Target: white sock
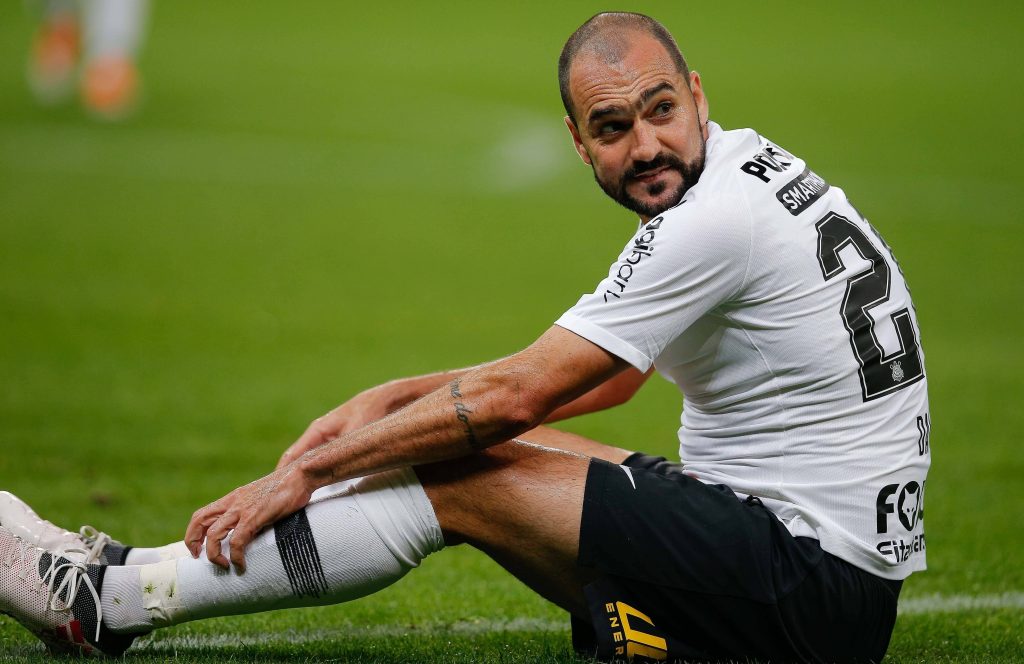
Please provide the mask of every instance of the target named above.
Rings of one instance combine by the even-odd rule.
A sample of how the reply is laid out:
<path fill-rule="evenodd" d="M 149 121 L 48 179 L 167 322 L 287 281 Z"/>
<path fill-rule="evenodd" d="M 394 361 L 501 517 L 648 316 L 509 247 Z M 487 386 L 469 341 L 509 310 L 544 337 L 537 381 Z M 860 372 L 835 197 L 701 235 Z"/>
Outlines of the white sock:
<path fill-rule="evenodd" d="M 354 485 L 364 478 L 357 477 L 321 487 L 317 489 L 311 494 L 310 503 L 316 503 L 343 493 L 349 493 Z"/>
<path fill-rule="evenodd" d="M 128 550 L 124 561 L 124 565 L 141 565 L 155 563 L 168 560 L 173 560 L 182 557 L 189 556 L 190 552 L 184 542 L 179 541 L 160 547 L 151 548 L 135 547 Z"/>
<path fill-rule="evenodd" d="M 205 552 L 197 559 L 186 557 L 141 566 L 107 567 L 101 594 L 104 622 L 113 632 L 139 632 L 196 619 L 293 607 L 339 603 L 370 594 L 395 582 L 426 556 L 444 546 L 441 530 L 429 500 L 411 468 L 400 468 L 364 478 L 348 489 L 310 505 L 258 535 L 246 550 L 247 571 L 241 576 L 234 569 L 224 570 L 207 561 Z"/>
<path fill-rule="evenodd" d="M 88 59 L 109 55 L 118 55 L 134 59 L 142 40 L 148 12 L 148 0 L 84 0 L 85 43 Z"/>
<path fill-rule="evenodd" d="M 179 541 L 164 546 L 151 548 L 143 547 L 133 547 L 128 550 L 122 565 L 143 565 L 161 562 L 186 557 L 191 555 L 184 542 Z M 353 478 L 322 487 L 314 491 L 310 500 L 310 504 L 317 503 L 334 497 L 343 493 L 349 493 L 354 485 L 363 478 Z"/>

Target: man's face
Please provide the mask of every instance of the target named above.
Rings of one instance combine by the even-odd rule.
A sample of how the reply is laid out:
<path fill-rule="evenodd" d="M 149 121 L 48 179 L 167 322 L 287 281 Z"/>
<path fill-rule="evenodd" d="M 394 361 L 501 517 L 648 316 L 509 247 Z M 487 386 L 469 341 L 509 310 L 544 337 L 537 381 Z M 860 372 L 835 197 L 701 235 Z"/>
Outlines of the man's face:
<path fill-rule="evenodd" d="M 609 57 L 609 48 L 597 53 L 586 48 L 578 54 L 570 69 L 570 88 L 576 120 L 566 119 L 578 152 L 585 163 L 592 165 L 596 181 L 608 195 L 646 221 L 678 203 L 686 191 L 695 184 L 704 167 L 707 108 L 698 73 L 692 72 L 689 86 L 660 42 L 644 33 L 631 33 L 620 50 Z"/>

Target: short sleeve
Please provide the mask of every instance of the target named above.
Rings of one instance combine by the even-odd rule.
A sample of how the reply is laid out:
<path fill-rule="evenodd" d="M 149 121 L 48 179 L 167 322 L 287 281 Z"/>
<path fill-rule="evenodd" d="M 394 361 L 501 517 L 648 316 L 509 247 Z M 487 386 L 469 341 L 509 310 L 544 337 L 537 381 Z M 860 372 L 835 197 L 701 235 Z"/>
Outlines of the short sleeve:
<path fill-rule="evenodd" d="M 701 316 L 738 295 L 744 283 L 751 250 L 751 220 L 745 200 L 696 202 L 685 199 L 683 203 L 641 227 L 626 246 L 594 292 L 584 296 L 554 323 L 573 332 L 625 360 L 641 371 L 647 371 L 665 348 Z"/>

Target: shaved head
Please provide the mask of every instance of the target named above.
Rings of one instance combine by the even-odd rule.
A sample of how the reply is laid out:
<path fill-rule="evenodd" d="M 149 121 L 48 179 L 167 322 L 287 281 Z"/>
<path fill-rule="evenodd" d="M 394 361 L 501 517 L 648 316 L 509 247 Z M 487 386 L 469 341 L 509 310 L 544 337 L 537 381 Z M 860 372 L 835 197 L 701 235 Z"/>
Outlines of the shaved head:
<path fill-rule="evenodd" d="M 673 37 L 661 23 L 646 15 L 628 12 L 605 12 L 593 16 L 576 30 L 566 42 L 559 59 L 559 81 L 561 98 L 567 114 L 573 122 L 577 122 L 574 106 L 570 91 L 570 69 L 577 55 L 582 52 L 593 54 L 610 63 L 615 63 L 624 59 L 636 33 L 649 35 L 661 43 L 675 64 L 678 71 L 688 83 L 689 76 L 688 66 Z"/>

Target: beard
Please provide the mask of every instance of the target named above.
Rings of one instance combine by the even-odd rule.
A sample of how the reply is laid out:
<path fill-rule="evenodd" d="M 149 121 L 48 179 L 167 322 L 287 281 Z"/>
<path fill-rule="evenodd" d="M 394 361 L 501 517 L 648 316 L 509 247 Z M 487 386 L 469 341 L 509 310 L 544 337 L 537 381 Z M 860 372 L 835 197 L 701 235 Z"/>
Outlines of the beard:
<path fill-rule="evenodd" d="M 651 219 L 677 204 L 685 194 L 699 179 L 705 165 L 705 142 L 701 136 L 699 154 L 688 164 L 675 155 L 660 153 L 653 160 L 642 162 L 633 162 L 619 180 L 614 182 L 603 181 L 594 169 L 595 180 L 604 192 L 620 205 L 637 214 Z M 636 176 L 663 167 L 676 171 L 681 177 L 681 181 L 663 203 L 643 202 L 628 193 L 627 187 L 636 181 Z M 656 182 L 645 185 L 647 196 L 660 197 L 669 186 L 663 182 Z"/>

